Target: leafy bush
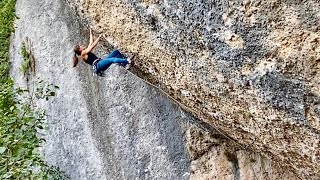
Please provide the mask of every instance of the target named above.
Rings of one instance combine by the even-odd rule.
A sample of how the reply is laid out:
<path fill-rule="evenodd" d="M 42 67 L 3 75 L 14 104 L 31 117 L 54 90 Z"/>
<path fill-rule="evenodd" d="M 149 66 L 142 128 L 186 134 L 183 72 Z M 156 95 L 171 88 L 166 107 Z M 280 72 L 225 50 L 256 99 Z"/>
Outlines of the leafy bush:
<path fill-rule="evenodd" d="M 61 179 L 59 178 L 65 176 L 59 172 L 57 168 L 48 166 L 41 158 L 39 149 L 44 141 L 44 139 L 40 137 L 39 132 L 47 127 L 44 127 L 45 113 L 43 110 L 37 110 L 36 105 L 39 100 L 44 99 L 48 101 L 49 97 L 55 96 L 55 91 L 58 87 L 41 80 L 37 80 L 32 91 L 19 88 L 14 90 L 12 87 L 13 82 L 11 81 L 7 84 L 2 86 L 2 91 L 0 91 L 0 179 Z M 13 99 L 13 101 L 6 101 L 9 99 Z"/>
<path fill-rule="evenodd" d="M 16 0 L 1 0 L 0 3 L 0 84 L 6 83 L 8 81 L 9 77 L 9 59 L 8 55 L 10 42 L 10 33 L 14 31 L 13 22 L 15 18 L 15 6 Z"/>
<path fill-rule="evenodd" d="M 19 88 L 14 90 L 13 86 L 13 82 L 9 77 L 9 56 L 10 34 L 14 31 L 13 24 L 15 17 L 15 6 L 16 0 L 0 0 L 0 179 L 65 179 L 67 178 L 58 168 L 49 166 L 44 162 L 40 155 L 39 148 L 42 144 L 44 140 L 39 133 L 41 129 L 45 129 L 44 124 L 45 112 L 42 110 L 36 110 L 36 102 L 42 99 L 48 100 L 51 97 L 55 95 L 55 90 L 57 87 L 40 80 L 35 83 L 31 91 Z"/>

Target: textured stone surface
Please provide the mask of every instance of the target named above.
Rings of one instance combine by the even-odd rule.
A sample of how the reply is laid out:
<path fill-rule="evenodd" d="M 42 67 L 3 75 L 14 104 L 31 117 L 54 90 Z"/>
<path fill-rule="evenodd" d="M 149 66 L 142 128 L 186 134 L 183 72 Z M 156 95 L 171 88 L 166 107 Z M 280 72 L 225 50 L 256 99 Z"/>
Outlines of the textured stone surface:
<path fill-rule="evenodd" d="M 319 78 L 320 54 L 319 37 L 320 7 L 319 2 L 310 0 L 302 1 L 281 1 L 277 0 L 267 1 L 226 1 L 222 0 L 214 1 L 205 1 L 195 0 L 191 1 L 151 0 L 116 0 L 112 1 L 98 0 L 70 0 L 68 1 L 85 20 L 95 26 L 96 30 L 106 32 L 109 36 L 108 40 L 124 50 L 137 53 L 139 59 L 137 63 L 138 67 L 151 82 L 158 85 L 200 118 L 209 123 L 222 129 L 234 138 L 245 144 L 251 144 L 254 149 L 293 168 L 303 177 L 320 177 L 319 121 L 320 117 Z"/>
<path fill-rule="evenodd" d="M 36 61 L 35 65 L 36 75 L 32 79 L 39 77 L 59 86 L 56 98 L 49 102 L 39 102 L 39 105 L 47 110 L 49 127 L 44 153 L 46 160 L 50 163 L 58 166 L 74 179 L 201 179 L 254 179 L 258 177 L 270 179 L 295 179 L 296 175 L 261 156 L 243 150 L 234 143 L 212 129 L 188 115 L 159 92 L 124 70 L 115 66 L 107 71 L 109 77 L 97 79 L 92 77 L 90 68 L 81 63 L 78 68 L 71 68 L 72 49 L 74 44 L 86 42 L 88 33 L 63 1 L 27 1 L 17 0 L 17 14 L 20 18 L 16 23 L 17 29 L 12 39 L 11 55 L 12 63 L 11 72 L 18 86 L 25 84 L 18 69 L 22 60 L 20 53 L 21 43 L 27 36 L 31 41 Z M 158 84 L 182 103 L 193 109 L 200 118 L 221 128 L 244 144 L 250 144 L 275 160 L 282 160 L 305 179 L 316 179 L 319 156 L 317 147 L 319 142 L 318 107 L 312 103 L 317 99 L 316 78 L 311 79 L 309 85 L 305 81 L 275 70 L 281 63 L 276 60 L 268 61 L 261 58 L 268 51 L 264 49 L 257 51 L 260 37 L 272 38 L 263 33 L 264 29 L 253 23 L 255 15 L 244 20 L 252 22 L 252 27 L 242 26 L 232 28 L 237 16 L 222 15 L 240 3 L 231 4 L 221 1 L 212 3 L 207 8 L 206 3 L 169 2 L 147 1 L 141 2 L 121 1 L 81 1 L 77 8 L 86 12 L 90 11 L 91 18 L 100 22 L 93 22 L 98 30 L 104 29 L 110 34 L 108 40 L 121 49 L 138 53 L 137 65 L 153 83 Z M 308 115 L 301 119 L 301 97 L 308 106 Z M 302 48 L 311 55 L 317 58 L 317 54 L 309 53 L 307 46 L 291 44 Z M 206 17 L 198 14 L 214 7 Z M 204 26 L 208 26 L 206 38 L 202 31 Z M 235 31 L 240 27 L 249 34 Z M 204 17 L 208 18 L 207 23 L 201 24 Z M 291 58 L 282 61 L 291 64 Z M 250 9 L 254 5 L 242 5 Z M 251 10 L 261 14 L 263 10 Z M 242 57 L 247 52 L 249 59 Z M 308 97 L 307 91 L 315 95 Z M 257 3 L 262 7 L 269 4 Z M 304 8 L 318 8 L 304 5 Z M 108 48 L 112 45 L 105 43 Z"/>
<path fill-rule="evenodd" d="M 27 38 L 32 42 L 31 48 L 36 61 L 35 66 L 36 76 L 28 78 L 31 82 L 39 77 L 61 87 L 56 96 L 51 102 L 39 102 L 39 106 L 47 110 L 49 129 L 46 136 L 46 141 L 43 151 L 46 160 L 51 164 L 58 166 L 73 179 L 189 179 L 189 173 L 190 159 L 185 148 L 184 137 L 188 122 L 193 119 L 170 101 L 157 90 L 147 85 L 136 77 L 131 75 L 123 69 L 116 67 L 110 68 L 107 79 L 92 78 L 91 69 L 81 62 L 80 67 L 75 69 L 71 68 L 72 46 L 83 39 L 83 28 L 62 1 L 51 2 L 47 1 L 30 1 L 18 1 L 16 6 L 18 19 L 16 23 L 16 31 L 12 38 L 11 55 L 11 73 L 17 86 L 26 86 L 26 82 L 19 70 L 22 59 L 20 52 L 23 41 Z"/>
<path fill-rule="evenodd" d="M 226 180 L 255 179 L 299 179 L 297 176 L 280 167 L 258 154 L 246 151 L 240 150 L 235 143 L 213 132 L 203 130 L 198 127 L 191 127 L 187 130 L 187 141 L 188 147 L 191 157 L 195 154 L 202 155 L 196 157 L 191 163 L 190 169 L 191 173 L 190 180 L 199 180 L 222 179 Z"/>
<path fill-rule="evenodd" d="M 83 97 L 83 88 L 79 82 L 83 81 L 75 69 L 70 68 L 71 65 L 70 60 L 72 47 L 71 43 L 79 38 L 81 27 L 69 11 L 60 1 L 40 1 L 32 0 L 28 1 L 18 0 L 16 6 L 16 13 L 19 18 L 15 23 L 16 31 L 12 38 L 10 51 L 11 67 L 11 73 L 17 86 L 25 86 L 26 84 L 19 70 L 22 59 L 20 52 L 23 43 L 26 37 L 32 42 L 31 48 L 35 58 L 35 77 L 30 78 L 30 82 L 39 78 L 59 86 L 60 89 L 52 100 L 48 102 L 39 102 L 39 107 L 45 109 L 48 114 L 48 121 L 49 129 L 44 150 L 45 159 L 51 164 L 59 166 L 64 171 L 74 179 L 106 179 L 102 166 L 103 162 L 96 146 L 90 130 L 89 115 L 86 101 Z"/>

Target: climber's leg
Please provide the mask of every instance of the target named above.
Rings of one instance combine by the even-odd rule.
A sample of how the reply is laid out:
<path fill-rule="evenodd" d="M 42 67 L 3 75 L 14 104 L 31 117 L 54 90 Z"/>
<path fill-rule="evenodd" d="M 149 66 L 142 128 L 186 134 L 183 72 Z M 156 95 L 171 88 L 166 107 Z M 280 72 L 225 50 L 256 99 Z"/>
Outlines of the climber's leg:
<path fill-rule="evenodd" d="M 109 54 L 106 58 L 113 58 L 111 57 L 118 58 L 122 58 L 123 59 L 124 58 L 122 54 L 121 54 L 119 50 L 114 50 L 113 52 Z"/>
<path fill-rule="evenodd" d="M 105 70 L 113 63 L 118 63 L 123 66 L 124 66 L 129 63 L 128 62 L 126 59 L 118 58 L 107 58 L 105 59 L 104 59 L 98 62 L 97 65 L 97 71 L 100 72 Z"/>

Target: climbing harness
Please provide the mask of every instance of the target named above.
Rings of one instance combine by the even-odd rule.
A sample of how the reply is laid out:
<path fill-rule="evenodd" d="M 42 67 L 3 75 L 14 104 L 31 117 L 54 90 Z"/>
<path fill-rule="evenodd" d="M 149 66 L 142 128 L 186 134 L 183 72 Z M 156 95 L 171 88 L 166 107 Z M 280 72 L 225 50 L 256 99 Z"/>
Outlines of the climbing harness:
<path fill-rule="evenodd" d="M 167 93 L 159 87 L 158 87 L 143 79 L 138 76 L 130 71 L 128 71 L 129 73 L 145 82 L 146 83 L 162 92 L 163 93 L 176 104 L 181 107 L 185 110 L 193 113 L 194 114 L 198 114 L 197 112 L 192 109 L 182 104 Z M 245 147 L 241 144 L 237 142 L 233 139 L 220 130 L 212 126 L 211 127 L 223 136 L 236 144 L 243 149 L 244 149 L 248 150 L 253 151 L 249 146 L 249 145 Z M 94 61 L 92 66 L 93 68 L 93 75 L 96 76 L 100 76 L 104 77 L 106 75 L 102 72 L 98 72 L 97 69 L 97 63 L 101 60 L 100 58 Z M 106 40 L 107 40 L 105 37 L 103 38 Z M 125 67 L 127 70 L 129 69 Z"/>
<path fill-rule="evenodd" d="M 92 66 L 93 70 L 93 76 L 98 76 L 105 77 L 105 73 L 97 70 L 97 63 L 102 59 L 98 58 L 100 59 L 97 59 L 93 62 Z"/>

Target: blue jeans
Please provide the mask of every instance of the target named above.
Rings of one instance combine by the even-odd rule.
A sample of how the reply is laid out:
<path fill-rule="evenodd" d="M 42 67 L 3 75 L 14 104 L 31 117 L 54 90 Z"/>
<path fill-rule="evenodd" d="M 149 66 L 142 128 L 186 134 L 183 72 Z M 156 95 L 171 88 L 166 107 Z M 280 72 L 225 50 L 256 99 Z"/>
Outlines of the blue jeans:
<path fill-rule="evenodd" d="M 124 66 L 128 64 L 128 62 L 118 50 L 115 50 L 105 58 L 99 61 L 96 66 L 97 67 L 97 71 L 100 72 L 104 71 L 113 63 L 117 63 L 121 65 L 122 66 Z"/>

